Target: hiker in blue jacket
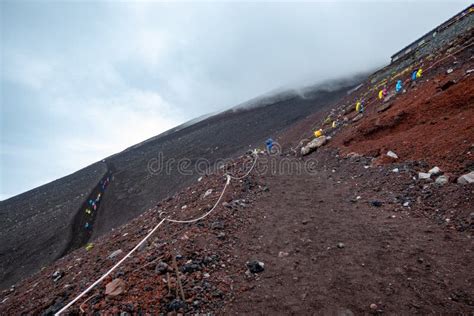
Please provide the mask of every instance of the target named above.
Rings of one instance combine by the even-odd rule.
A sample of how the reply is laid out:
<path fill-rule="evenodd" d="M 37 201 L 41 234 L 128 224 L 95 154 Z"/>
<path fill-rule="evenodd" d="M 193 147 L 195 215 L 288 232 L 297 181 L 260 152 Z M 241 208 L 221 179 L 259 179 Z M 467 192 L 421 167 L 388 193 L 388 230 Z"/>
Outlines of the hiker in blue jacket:
<path fill-rule="evenodd" d="M 401 91 L 403 87 L 402 82 L 401 80 L 398 80 L 396 84 L 396 91 L 397 93 Z"/>
<path fill-rule="evenodd" d="M 270 137 L 268 140 L 267 138 L 266 145 L 266 146 L 268 153 L 271 153 L 271 151 L 273 147 L 273 142 L 274 142 Z"/>

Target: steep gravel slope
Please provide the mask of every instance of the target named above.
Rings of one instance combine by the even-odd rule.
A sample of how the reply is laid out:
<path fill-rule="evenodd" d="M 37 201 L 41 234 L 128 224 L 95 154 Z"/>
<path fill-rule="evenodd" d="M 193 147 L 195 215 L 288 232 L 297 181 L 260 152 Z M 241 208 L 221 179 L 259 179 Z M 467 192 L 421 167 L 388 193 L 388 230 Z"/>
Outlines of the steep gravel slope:
<path fill-rule="evenodd" d="M 189 126 L 181 126 L 105 159 L 105 163 L 99 162 L 71 175 L 12 198 L 0 203 L 1 224 L 0 253 L 0 288 L 6 288 L 22 278 L 53 262 L 67 251 L 84 245 L 90 238 L 94 239 L 134 218 L 154 205 L 160 200 L 180 190 L 197 178 L 196 163 L 200 166 L 201 173 L 205 173 L 206 166 L 211 168 L 217 159 L 225 159 L 255 146 L 262 146 L 265 140 L 311 113 L 334 103 L 348 88 L 340 87 L 336 90 L 328 91 L 314 87 L 306 91 L 304 98 L 294 93 L 279 94 L 277 98 L 267 97 L 259 101 L 262 105 L 245 109 L 234 109 L 203 120 Z M 83 203 L 95 189 L 99 181 L 107 171 L 111 172 L 112 180 L 96 214 L 90 230 L 86 232 L 78 230 L 77 224 L 83 220 L 78 212 L 83 211 Z M 149 164 L 160 157 L 161 152 L 164 162 L 171 162 L 169 172 L 154 172 L 160 163 L 152 165 L 154 171 L 150 172 Z M 188 164 L 185 172 L 177 172 L 178 161 L 185 159 Z"/>

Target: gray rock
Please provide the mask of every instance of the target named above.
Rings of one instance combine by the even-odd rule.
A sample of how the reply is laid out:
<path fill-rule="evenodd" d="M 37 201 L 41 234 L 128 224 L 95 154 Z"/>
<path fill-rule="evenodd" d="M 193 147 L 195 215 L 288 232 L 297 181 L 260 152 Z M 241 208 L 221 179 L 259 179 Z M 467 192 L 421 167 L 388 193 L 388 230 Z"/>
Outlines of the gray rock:
<path fill-rule="evenodd" d="M 387 103 L 389 101 L 395 96 L 395 92 L 393 92 L 389 94 L 384 98 L 383 103 Z"/>
<path fill-rule="evenodd" d="M 440 174 L 441 172 L 440 168 L 436 166 L 435 167 L 429 170 L 428 173 L 432 175 L 436 175 L 435 176 Z"/>
<path fill-rule="evenodd" d="M 351 120 L 354 122 L 356 122 L 360 120 L 361 118 L 362 120 L 363 114 L 361 113 L 357 115 Z"/>
<path fill-rule="evenodd" d="M 472 172 L 463 175 L 458 178 L 457 181 L 460 184 L 469 184 L 474 183 L 474 171 L 470 171 Z"/>
<path fill-rule="evenodd" d="M 181 271 L 184 273 L 190 273 L 201 270 L 201 268 L 198 264 L 194 263 L 190 263 L 186 264 L 181 267 Z"/>
<path fill-rule="evenodd" d="M 263 192 L 268 192 L 269 190 L 270 189 L 266 186 L 262 187 L 262 189 Z"/>
<path fill-rule="evenodd" d="M 217 289 L 215 289 L 211 294 L 213 297 L 218 298 L 222 297 L 223 296 L 223 292 L 221 290 Z"/>
<path fill-rule="evenodd" d="M 355 152 L 351 152 L 347 154 L 346 157 L 347 158 L 353 159 L 357 159 L 362 157 L 362 155 Z"/>
<path fill-rule="evenodd" d="M 394 158 L 392 159 L 397 159 L 399 158 L 397 154 L 396 153 L 392 151 L 388 151 L 386 155 L 389 157 Z"/>
<path fill-rule="evenodd" d="M 186 303 L 178 299 L 175 299 L 169 303 L 167 307 L 168 307 L 168 310 L 173 311 L 178 311 L 178 310 L 186 308 Z"/>
<path fill-rule="evenodd" d="M 231 209 L 235 209 L 241 207 L 246 207 L 248 206 L 247 202 L 244 201 L 246 200 L 242 200 L 236 199 L 238 200 L 234 200 L 229 203 L 228 202 L 224 202 L 222 205 L 227 208 Z"/>
<path fill-rule="evenodd" d="M 209 256 L 205 256 L 203 259 L 203 263 L 205 264 L 209 264 L 215 262 L 219 260 L 219 256 L 217 254 L 213 254 Z"/>
<path fill-rule="evenodd" d="M 248 262 L 247 263 L 246 265 L 248 269 L 251 273 L 259 273 L 264 271 L 264 263 L 256 260 L 253 260 Z"/>
<path fill-rule="evenodd" d="M 161 261 L 156 265 L 155 270 L 155 272 L 159 274 L 163 274 L 171 270 L 168 264 L 162 261 Z"/>
<path fill-rule="evenodd" d="M 388 102 L 383 104 L 377 108 L 377 112 L 383 112 L 390 108 L 392 104 L 391 102 Z"/>
<path fill-rule="evenodd" d="M 372 206 L 377 207 L 381 207 L 383 203 L 382 202 L 377 200 L 374 200 L 370 202 Z"/>
<path fill-rule="evenodd" d="M 58 270 L 54 272 L 52 276 L 54 282 L 56 282 L 62 278 L 64 276 L 64 272 L 62 271 Z"/>
<path fill-rule="evenodd" d="M 224 223 L 221 221 L 216 221 L 211 224 L 211 228 L 215 230 L 216 230 L 220 229 L 218 230 L 224 229 Z"/>
<path fill-rule="evenodd" d="M 204 198 L 205 198 L 211 194 L 212 194 L 213 190 L 212 189 L 208 189 L 205 193 L 203 197 Z"/>
<path fill-rule="evenodd" d="M 340 316 L 354 316 L 354 314 L 351 310 L 347 309 L 342 309 L 342 308 L 338 310 L 337 309 L 337 314 L 335 315 Z"/>
<path fill-rule="evenodd" d="M 448 176 L 444 175 L 442 175 L 438 177 L 437 178 L 435 182 L 437 184 L 443 185 L 448 183 L 449 181 L 449 180 Z"/>
<path fill-rule="evenodd" d="M 124 252 L 120 249 L 117 250 L 111 253 L 108 257 L 110 259 L 112 259 L 117 256 L 123 253 Z"/>
<path fill-rule="evenodd" d="M 301 155 L 306 155 L 312 152 L 318 148 L 322 146 L 327 142 L 327 138 L 325 136 L 321 136 L 319 137 L 314 139 L 305 146 L 301 148 Z"/>
<path fill-rule="evenodd" d="M 57 312 L 63 307 L 65 299 L 61 297 L 60 297 L 56 299 L 53 304 L 43 311 L 42 315 L 53 315 Z"/>
<path fill-rule="evenodd" d="M 147 247 L 148 246 L 148 242 L 146 241 L 142 243 L 137 249 L 138 252 L 144 251 Z"/>
<path fill-rule="evenodd" d="M 418 175 L 418 179 L 423 180 L 425 180 L 430 179 L 431 175 L 430 173 L 419 172 Z"/>
<path fill-rule="evenodd" d="M 337 248 L 341 249 L 345 247 L 345 244 L 341 242 L 340 241 L 337 245 Z"/>

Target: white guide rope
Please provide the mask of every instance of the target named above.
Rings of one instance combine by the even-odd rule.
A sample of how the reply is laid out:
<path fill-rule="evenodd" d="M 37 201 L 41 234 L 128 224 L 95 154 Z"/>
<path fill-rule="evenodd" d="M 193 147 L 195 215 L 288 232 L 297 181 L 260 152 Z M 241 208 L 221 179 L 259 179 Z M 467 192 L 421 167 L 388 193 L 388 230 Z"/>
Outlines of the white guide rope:
<path fill-rule="evenodd" d="M 251 168 L 244 176 L 240 177 L 234 177 L 228 174 L 225 174 L 226 178 L 226 182 L 220 195 L 218 199 L 212 208 L 207 212 L 201 216 L 197 218 L 189 220 L 178 220 L 166 218 L 162 219 L 136 246 L 119 261 L 111 268 L 92 284 L 85 290 L 78 295 L 54 315 L 57 316 L 64 312 L 75 303 L 82 297 L 89 292 L 102 281 L 128 258 L 166 221 L 174 223 L 191 223 L 196 222 L 205 218 L 212 213 L 219 204 L 232 178 L 237 180 L 242 179 L 248 176 L 255 166 L 258 156 L 256 153 L 253 164 Z"/>

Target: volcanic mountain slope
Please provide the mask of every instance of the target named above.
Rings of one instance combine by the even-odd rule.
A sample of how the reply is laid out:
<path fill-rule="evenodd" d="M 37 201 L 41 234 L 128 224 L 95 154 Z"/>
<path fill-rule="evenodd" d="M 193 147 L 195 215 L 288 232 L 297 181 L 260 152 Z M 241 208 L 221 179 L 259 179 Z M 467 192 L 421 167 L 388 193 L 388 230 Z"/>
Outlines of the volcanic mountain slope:
<path fill-rule="evenodd" d="M 0 202 L 0 274 L 2 288 L 13 283 L 23 276 L 51 263 L 67 245 L 70 237 L 72 219 L 75 211 L 79 209 L 94 187 L 107 172 L 105 163 L 99 162 L 68 176 L 4 201 Z"/>
<path fill-rule="evenodd" d="M 455 180 L 461 175 L 472 170 L 474 112 L 472 96 L 473 49 L 472 28 L 454 40 L 438 35 L 447 45 L 433 50 L 423 47 L 424 54 L 395 62 L 377 72 L 346 96 L 342 91 L 317 93 L 304 100 L 295 96 L 280 99 L 272 105 L 244 111 L 227 112 L 185 128 L 178 128 L 106 159 L 95 176 L 80 176 L 77 184 L 90 192 L 107 171 L 112 172 L 112 181 L 103 198 L 92 233 L 96 235 L 92 247 L 73 250 L 77 241 L 72 234 L 61 250 L 56 236 L 43 234 L 44 226 L 31 226 L 39 232 L 37 245 L 26 239 L 20 246 L 35 258 L 50 260 L 52 256 L 34 252 L 53 242 L 53 254 L 71 253 L 1 294 L 0 314 L 50 314 L 59 310 L 101 276 L 131 249 L 165 217 L 196 218 L 216 205 L 215 212 L 195 224 L 172 224 L 167 222 L 127 260 L 70 308 L 68 312 L 128 314 L 157 313 L 296 314 L 317 313 L 350 315 L 387 312 L 395 314 L 469 314 L 474 308 L 474 280 L 470 269 L 474 261 L 473 229 L 474 225 L 472 184 L 463 185 Z M 257 156 L 239 157 L 234 164 L 196 182 L 198 174 L 171 176 L 150 172 L 148 163 L 161 152 L 175 159 L 189 158 L 193 166 L 201 156 L 213 161 L 234 156 L 248 146 L 258 146 L 265 137 L 274 136 L 283 146 L 283 156 L 258 155 L 257 166 L 240 180 L 232 180 L 227 188 L 221 171 L 243 174 Z M 305 157 L 299 157 L 300 149 L 311 140 L 313 131 L 321 127 L 330 144 Z M 2 259 L 11 254 L 18 256 L 13 242 L 2 247 Z M 412 83 L 410 78 L 411 71 L 423 68 L 423 76 Z M 363 113 L 354 113 L 354 103 L 362 100 L 366 108 Z M 383 101 L 376 96 L 385 84 L 390 91 Z M 395 93 L 393 87 L 400 78 L 406 91 Z M 32 194 L 40 201 L 40 193 L 52 201 L 44 187 Z M 70 228 L 76 227 L 73 214 L 81 214 L 76 210 L 68 213 Z M 111 229 L 134 215 L 142 214 L 114 231 Z M 25 270 L 9 267 L 16 274 L 10 281 L 25 274 Z M 46 231 L 50 234 L 58 226 L 52 221 Z M 326 111 L 322 106 L 332 102 L 337 104 Z M 398 158 L 387 156 L 389 150 L 395 152 Z M 223 200 L 217 199 L 224 187 Z M 25 258 L 16 258 L 21 265 Z"/>
<path fill-rule="evenodd" d="M 1 221 L 0 256 L 0 285 L 3 289 L 13 284 L 22 278 L 53 262 L 58 258 L 88 241 L 89 237 L 93 239 L 130 220 L 156 204 L 160 200 L 180 190 L 200 176 L 189 172 L 195 170 L 196 162 L 205 162 L 200 168 L 212 167 L 216 160 L 230 157 L 249 148 L 262 145 L 265 139 L 284 129 L 314 111 L 334 103 L 354 82 L 345 82 L 334 91 L 312 86 L 305 94 L 304 98 L 293 92 L 279 94 L 275 97 L 267 97 L 258 100 L 259 104 L 246 104 L 246 108 L 236 108 L 208 118 L 191 125 L 185 124 L 137 145 L 71 175 L 7 200 L 0 202 Z M 98 210 L 91 219 L 86 219 L 83 205 L 92 193 L 97 194 L 99 181 L 107 172 L 111 172 L 111 182 L 104 193 Z M 186 172 L 176 172 L 180 158 L 189 161 Z M 156 168 L 173 158 L 170 171 L 156 172 Z M 85 230 L 84 223 L 92 220 L 90 229 Z M 153 173 L 149 167 L 149 162 L 153 162 L 152 167 Z"/>
<path fill-rule="evenodd" d="M 474 101 L 473 68 L 474 40 L 474 29 L 454 40 L 447 46 L 407 66 L 403 63 L 403 68 L 397 63 L 391 64 L 374 74 L 355 91 L 345 97 L 329 112 L 318 112 L 297 123 L 283 134 L 280 141 L 283 145 L 297 147 L 300 140 L 311 137 L 311 131 L 318 128 L 325 128 L 326 134 L 336 136 L 331 142 L 331 146 L 341 149 L 342 154 L 361 154 L 375 157 L 379 163 L 390 162 L 385 153 L 390 150 L 395 152 L 403 160 L 422 160 L 425 164 L 436 165 L 453 176 L 468 172 L 473 168 L 474 117 L 473 113 Z M 413 83 L 410 78 L 412 71 L 422 68 L 424 75 Z M 360 100 L 366 108 L 362 114 L 355 111 L 355 103 Z M 380 101 L 378 95 L 385 85 L 389 87 L 388 95 Z M 399 79 L 403 82 L 403 91 L 396 93 L 394 86 Z M 380 79 L 378 73 L 389 74 L 387 78 Z M 337 123 L 337 128 L 330 128 L 333 121 Z"/>
<path fill-rule="evenodd" d="M 165 223 L 129 258 L 69 309 L 67 313 L 156 314 L 162 313 L 273 314 L 319 314 L 342 315 L 365 314 L 471 314 L 474 308 L 474 280 L 471 269 L 474 262 L 474 209 L 474 191 L 472 185 L 457 183 L 457 177 L 471 170 L 474 108 L 472 102 L 473 53 L 469 35 L 458 39 L 429 58 L 421 60 L 405 73 L 394 63 L 382 70 L 394 75 L 385 82 L 392 91 L 395 80 L 404 79 L 406 91 L 382 100 L 377 99 L 380 82 L 369 80 L 327 110 L 316 112 L 276 136 L 283 146 L 283 154 L 274 156 L 263 154 L 240 157 L 216 173 L 191 182 L 188 187 L 158 203 L 140 216 L 123 226 L 96 239 L 92 250 L 82 248 L 72 252 L 45 269 L 2 293 L 0 309 L 1 314 L 33 314 L 57 312 L 102 275 L 127 253 L 165 217 L 184 219 L 197 218 L 216 205 L 215 211 L 201 221 L 188 224 Z M 301 157 L 298 150 L 309 141 L 313 130 L 319 128 L 332 137 L 328 144 L 307 156 Z M 425 68 L 424 75 L 413 84 L 406 80 L 412 69 Z M 223 171 L 245 176 L 241 179 L 232 180 L 226 189 Z M 361 98 L 366 102 L 364 114 L 354 113 L 354 103 Z M 426 172 L 437 165 L 441 168 L 426 179 L 419 178 L 419 171 Z M 400 158 L 387 158 L 386 150 L 393 150 Z M 428 150 L 439 144 L 440 150 Z M 256 158 L 256 168 L 249 169 Z M 218 199 L 224 188 L 223 199 Z"/>
<path fill-rule="evenodd" d="M 236 109 L 222 113 L 149 142 L 145 142 L 141 146 L 106 159 L 107 163 L 113 165 L 117 170 L 114 174 L 114 179 L 108 194 L 104 200 L 103 208 L 98 215 L 98 219 L 94 232 L 94 236 L 99 236 L 112 228 L 122 224 L 138 215 L 145 210 L 153 206 L 160 200 L 176 192 L 200 176 L 198 171 L 203 173 L 212 168 L 217 159 L 226 159 L 246 150 L 263 146 L 265 139 L 272 136 L 316 110 L 332 104 L 349 90 L 347 86 L 333 91 L 317 91 L 303 98 L 294 94 L 276 102 L 248 109 Z M 183 172 L 177 172 L 179 160 L 189 161 L 189 167 Z M 162 163 L 168 163 L 171 168 L 154 173 L 153 169 L 158 167 Z M 162 153 L 163 161 L 159 160 Z"/>

